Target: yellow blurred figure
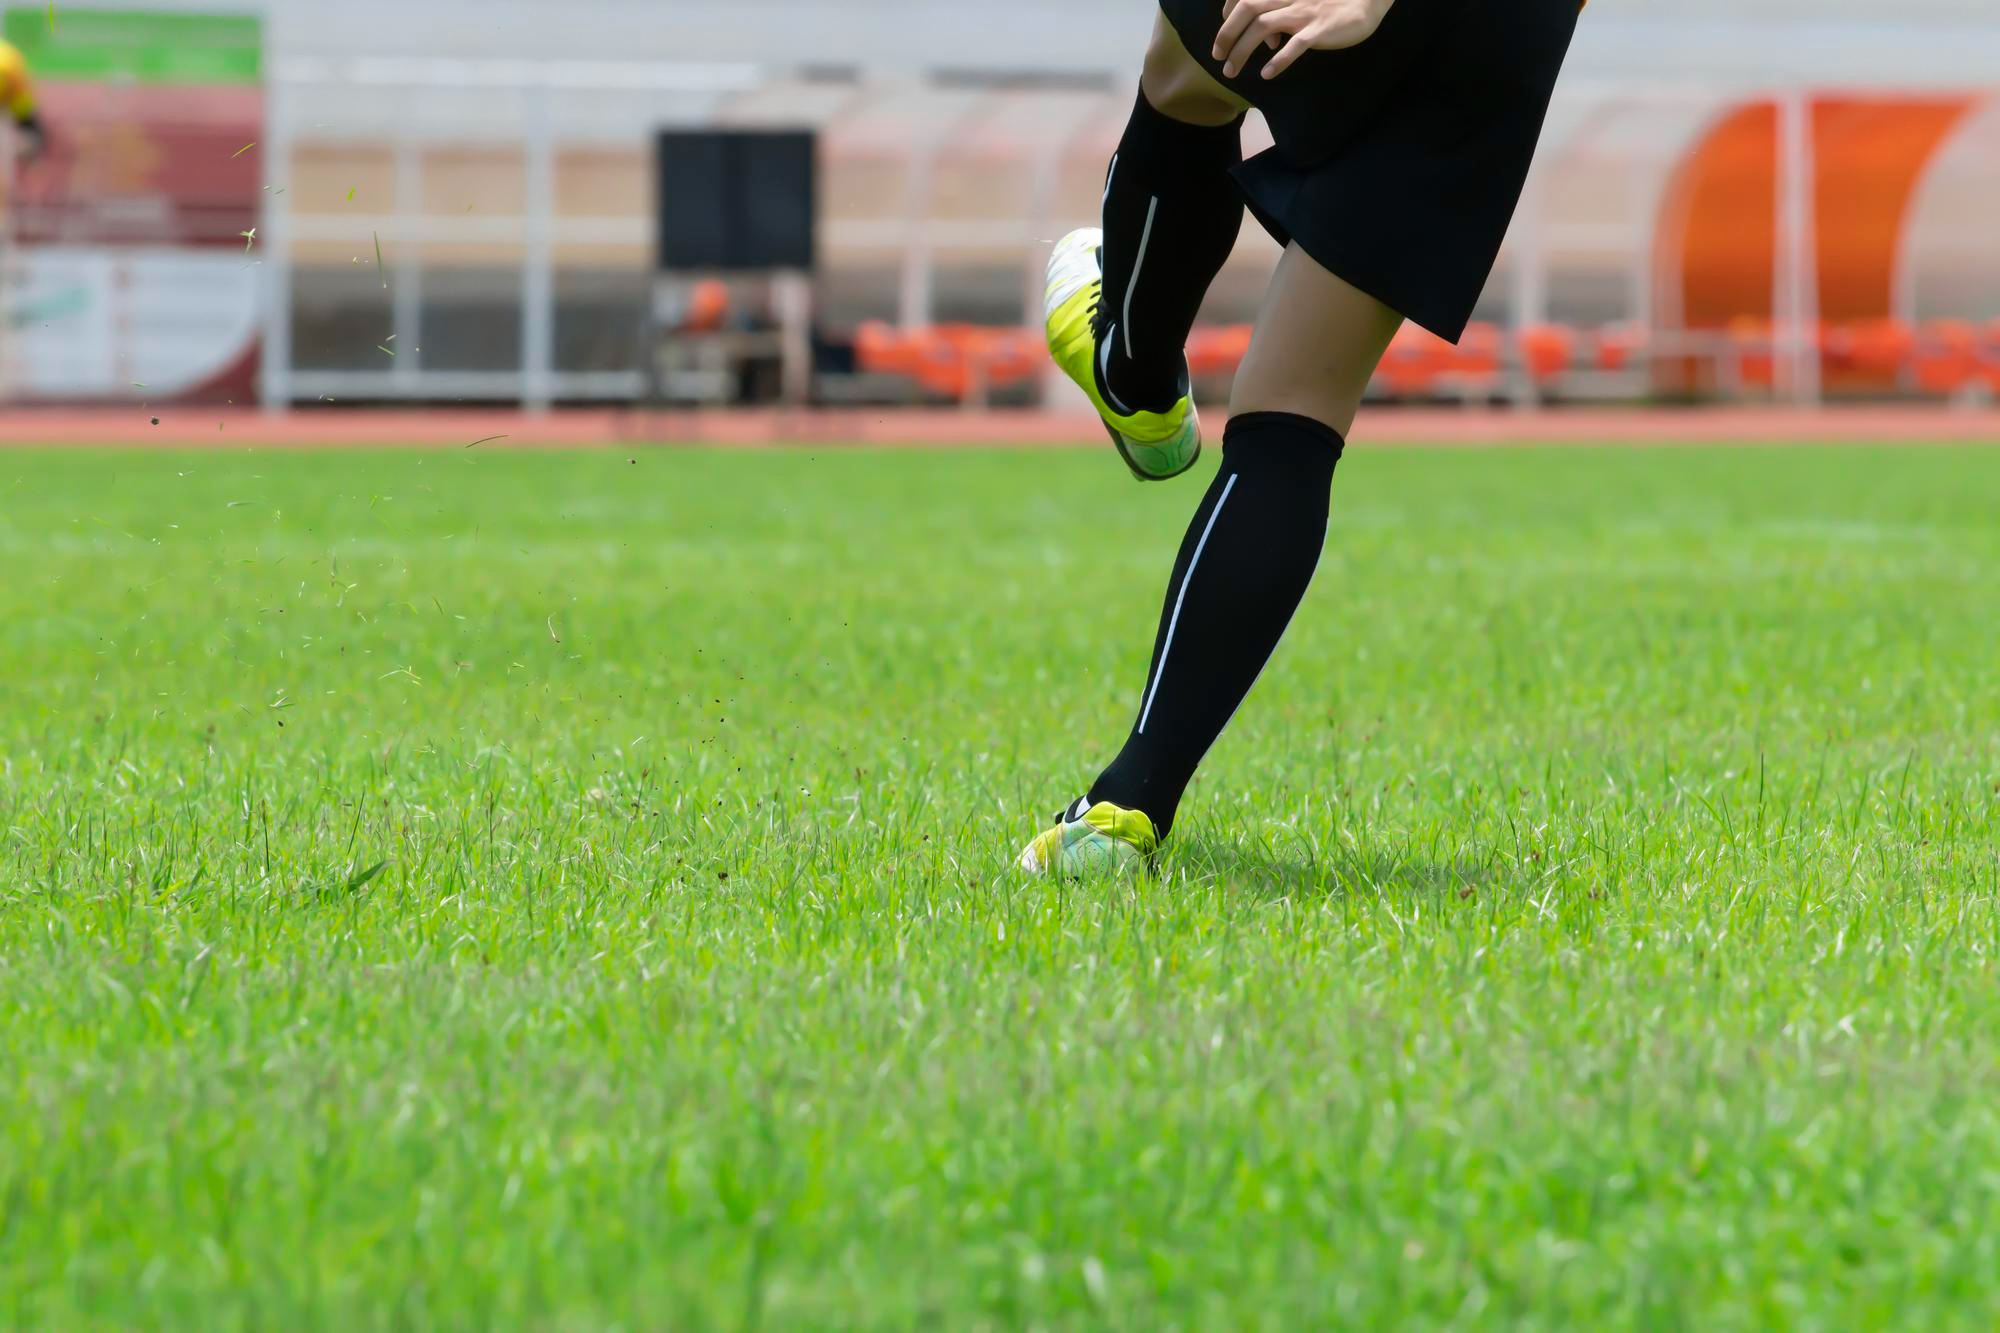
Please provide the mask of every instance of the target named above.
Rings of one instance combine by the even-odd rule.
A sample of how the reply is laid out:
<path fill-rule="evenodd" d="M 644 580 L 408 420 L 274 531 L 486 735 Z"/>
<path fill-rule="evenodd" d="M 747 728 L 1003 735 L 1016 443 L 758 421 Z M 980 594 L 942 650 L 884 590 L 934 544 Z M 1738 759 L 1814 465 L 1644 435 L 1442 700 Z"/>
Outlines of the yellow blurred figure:
<path fill-rule="evenodd" d="M 43 151 L 45 140 L 37 109 L 35 96 L 26 61 L 19 49 L 0 39 L 0 104 L 13 119 L 21 137 L 21 155 L 26 158 L 36 157 Z"/>

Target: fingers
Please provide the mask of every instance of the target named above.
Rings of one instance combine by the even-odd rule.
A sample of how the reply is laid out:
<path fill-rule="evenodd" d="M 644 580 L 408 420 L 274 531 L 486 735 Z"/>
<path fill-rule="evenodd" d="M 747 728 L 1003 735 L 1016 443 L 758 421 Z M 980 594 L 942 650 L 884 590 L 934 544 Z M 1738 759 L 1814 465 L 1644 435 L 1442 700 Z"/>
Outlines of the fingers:
<path fill-rule="evenodd" d="M 1252 4 L 1264 5 L 1264 12 L 1248 18 L 1241 24 L 1240 31 L 1228 45 L 1222 56 L 1224 77 L 1234 78 L 1245 69 L 1260 46 L 1289 35 L 1289 29 L 1299 21 L 1299 14 L 1290 5 L 1290 0 L 1241 0 L 1238 12 L 1239 17 Z"/>
<path fill-rule="evenodd" d="M 1266 22 L 1270 16 L 1289 5 L 1292 0 L 1228 0 L 1228 5 L 1212 49 L 1212 57 L 1223 63 L 1225 77 L 1234 77 L 1255 50 L 1257 45 L 1275 30 L 1268 27 L 1258 30 L 1258 25 Z"/>
<path fill-rule="evenodd" d="M 1313 41 L 1304 34 L 1294 34 L 1262 69 L 1262 77 L 1267 80 L 1276 78 L 1292 66 L 1300 57 L 1313 48 Z"/>

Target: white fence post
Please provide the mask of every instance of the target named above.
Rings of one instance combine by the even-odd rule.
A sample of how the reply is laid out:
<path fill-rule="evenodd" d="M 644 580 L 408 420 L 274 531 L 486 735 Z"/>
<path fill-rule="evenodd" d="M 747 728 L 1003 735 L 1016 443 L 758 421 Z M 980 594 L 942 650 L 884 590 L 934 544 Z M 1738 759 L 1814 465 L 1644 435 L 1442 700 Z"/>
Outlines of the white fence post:
<path fill-rule="evenodd" d="M 1778 220 L 1774 302 L 1775 364 L 1780 390 L 1798 407 L 1818 406 L 1821 401 L 1820 345 L 1813 331 L 1819 312 L 1815 207 L 1816 177 L 1812 94 L 1803 88 L 1781 93 L 1778 103 Z"/>
<path fill-rule="evenodd" d="M 423 245 L 417 238 L 423 233 L 423 164 L 420 145 L 406 135 L 399 135 L 394 145 L 392 208 L 396 222 L 397 246 L 393 264 L 392 321 L 393 342 L 388 344 L 395 354 L 390 366 L 393 380 L 405 393 L 415 391 L 421 368 Z"/>
<path fill-rule="evenodd" d="M 551 409 L 554 393 L 554 273 L 553 230 L 555 181 L 552 89 L 542 80 L 526 89 L 527 133 L 526 137 L 521 346 L 523 362 L 523 407 L 540 414 Z"/>
<path fill-rule="evenodd" d="M 260 224 L 262 272 L 262 342 L 260 372 L 260 397 L 263 410 L 274 415 L 288 410 L 292 402 L 292 273 L 289 220 L 297 197 L 289 190 L 293 140 L 290 102 L 283 79 L 274 76 L 267 79 L 265 89 L 266 132 L 262 152 L 264 187 Z"/>

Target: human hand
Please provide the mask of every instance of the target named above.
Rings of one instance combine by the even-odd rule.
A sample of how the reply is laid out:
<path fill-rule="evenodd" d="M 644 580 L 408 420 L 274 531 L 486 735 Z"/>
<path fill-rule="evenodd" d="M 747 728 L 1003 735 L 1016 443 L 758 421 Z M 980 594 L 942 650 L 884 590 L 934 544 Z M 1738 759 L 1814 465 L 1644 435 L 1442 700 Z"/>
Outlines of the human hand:
<path fill-rule="evenodd" d="M 1307 50 L 1343 49 L 1363 43 L 1375 33 L 1395 0 L 1225 0 L 1223 21 L 1212 52 L 1214 58 L 1223 62 L 1223 74 L 1231 79 L 1242 71 L 1260 45 L 1269 45 L 1277 51 L 1261 72 L 1264 79 L 1273 79 L 1292 66 Z"/>

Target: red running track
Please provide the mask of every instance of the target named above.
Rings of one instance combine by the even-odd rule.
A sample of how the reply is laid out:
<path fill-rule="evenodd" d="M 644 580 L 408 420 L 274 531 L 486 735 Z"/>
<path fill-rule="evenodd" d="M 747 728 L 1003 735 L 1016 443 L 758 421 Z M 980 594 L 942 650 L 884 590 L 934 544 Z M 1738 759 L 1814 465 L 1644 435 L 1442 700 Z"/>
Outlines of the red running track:
<path fill-rule="evenodd" d="M 0 415 L 0 446 L 263 447 L 578 448 L 649 445 L 764 447 L 803 444 L 915 447 L 1100 446 L 1104 437 L 1094 418 L 1055 414 L 902 409 L 843 409 L 734 411 L 566 410 L 537 415 L 508 410 L 312 410 L 267 414 L 250 409 L 163 408 L 11 409 Z M 1365 410 L 1354 434 L 1357 444 L 1487 446 L 1542 444 L 2000 444 L 2000 409 L 1909 405 L 1869 405 L 1808 411 L 1780 408 L 1570 408 L 1529 411 L 1378 407 Z M 1208 422 L 1211 439 L 1220 436 L 1220 415 Z"/>

